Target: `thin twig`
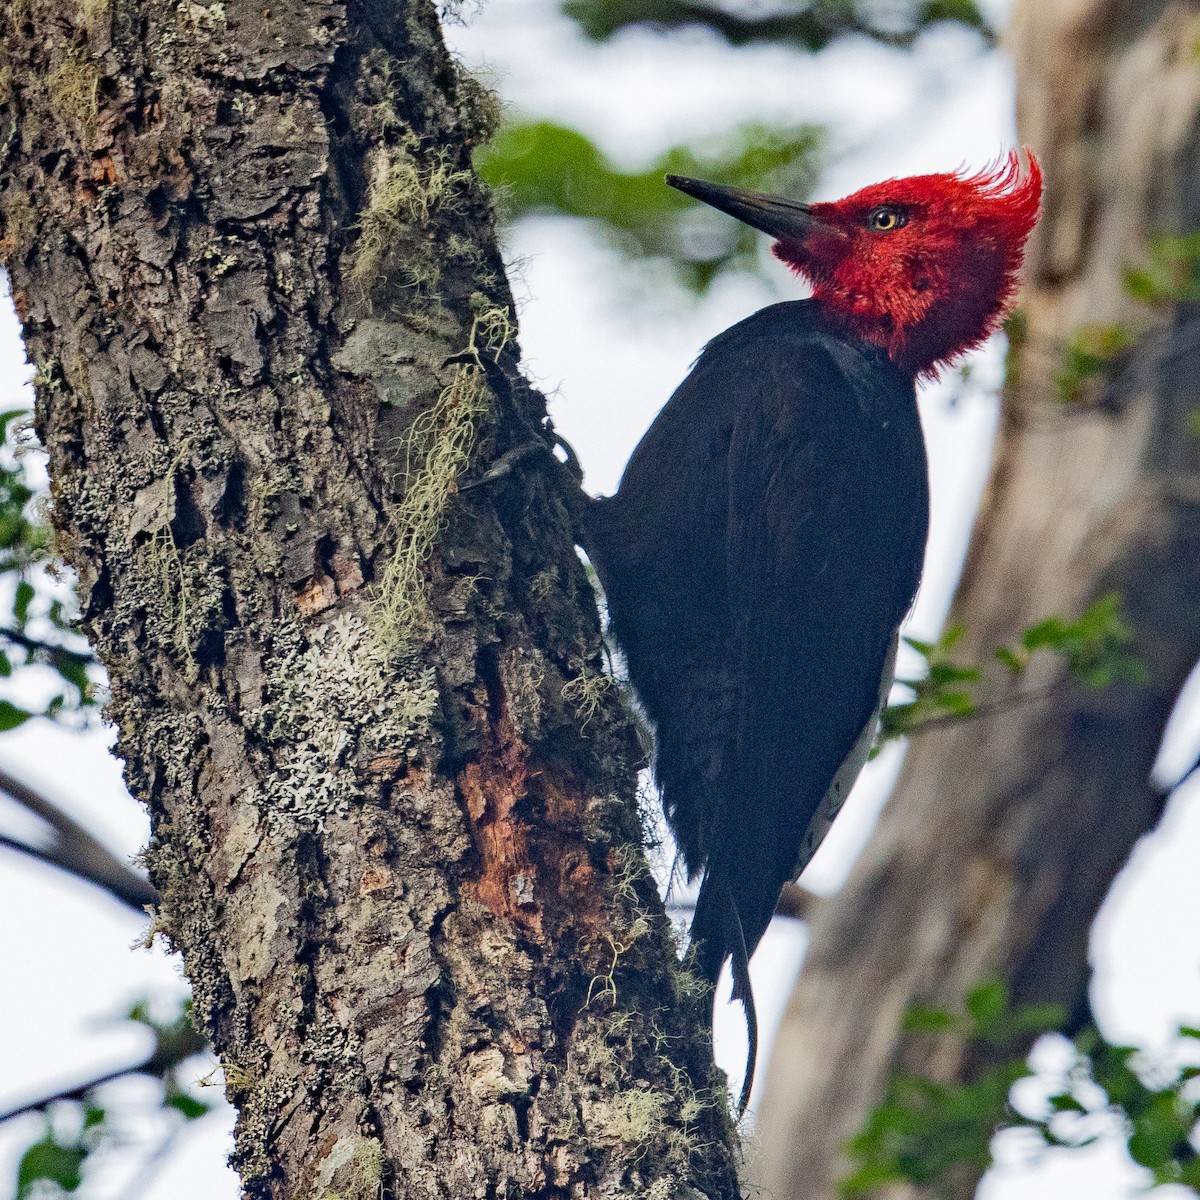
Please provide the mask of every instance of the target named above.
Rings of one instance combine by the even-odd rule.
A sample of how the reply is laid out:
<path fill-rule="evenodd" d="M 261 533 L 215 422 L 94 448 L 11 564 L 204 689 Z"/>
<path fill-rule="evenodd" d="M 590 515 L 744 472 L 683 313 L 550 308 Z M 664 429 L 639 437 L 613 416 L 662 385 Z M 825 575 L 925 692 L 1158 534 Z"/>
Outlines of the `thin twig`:
<path fill-rule="evenodd" d="M 1037 689 L 1017 693 L 980 704 L 970 713 L 947 713 L 925 719 L 887 739 L 910 738 L 944 726 L 962 724 L 989 717 L 1047 699 L 1070 688 L 1071 680 L 1067 678 Z"/>
<path fill-rule="evenodd" d="M 155 1063 L 156 1056 L 152 1055 L 141 1062 L 106 1073 L 77 1086 L 65 1088 L 46 1095 L 38 1099 L 0 1113 L 0 1124 L 19 1116 L 38 1111 L 57 1101 L 83 1101 L 92 1090 L 106 1084 L 128 1076 L 148 1073 L 147 1069 Z"/>
<path fill-rule="evenodd" d="M 5 627 L 0 627 L 0 637 L 33 652 L 44 652 L 73 660 L 83 665 L 100 665 L 100 661 L 92 651 L 78 651 L 62 645 L 34 638 L 20 631 Z"/>

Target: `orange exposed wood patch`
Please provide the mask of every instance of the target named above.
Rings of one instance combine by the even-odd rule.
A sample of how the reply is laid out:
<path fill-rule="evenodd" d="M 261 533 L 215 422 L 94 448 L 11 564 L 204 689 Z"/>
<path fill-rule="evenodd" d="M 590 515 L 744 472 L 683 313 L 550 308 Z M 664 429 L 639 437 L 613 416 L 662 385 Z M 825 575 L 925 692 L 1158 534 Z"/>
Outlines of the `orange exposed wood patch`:
<path fill-rule="evenodd" d="M 86 169 L 87 173 L 78 181 L 77 198 L 81 204 L 89 204 L 95 201 L 104 189 L 120 182 L 121 177 L 116 164 L 109 154 L 101 154 L 92 159 Z"/>
<path fill-rule="evenodd" d="M 362 875 L 357 893 L 361 896 L 389 888 L 392 882 L 392 876 L 390 870 L 381 864 L 367 866 Z"/>
<path fill-rule="evenodd" d="M 332 574 L 328 574 L 318 565 L 313 574 L 293 586 L 293 590 L 296 606 L 302 616 L 310 616 L 332 607 L 339 598 L 351 594 L 360 588 L 364 582 L 359 561 L 353 554 L 338 549 L 331 557 L 327 565 Z"/>
<path fill-rule="evenodd" d="M 330 567 L 338 595 L 345 596 L 361 587 L 364 581 L 358 557 L 351 553 L 340 549 L 331 556 Z"/>
<path fill-rule="evenodd" d="M 385 753 L 373 757 L 365 763 L 364 769 L 367 774 L 376 779 L 391 779 L 396 777 L 406 765 L 403 758 L 395 754 Z"/>
<path fill-rule="evenodd" d="M 322 574 L 314 574 L 293 587 L 294 596 L 296 607 L 301 616 L 310 616 L 330 608 L 337 601 L 337 591 L 333 580 Z"/>
<path fill-rule="evenodd" d="M 580 940 L 603 933 L 611 922 L 599 875 L 589 859 L 582 831 L 582 799 L 576 787 L 548 771 L 530 770 L 530 750 L 516 733 L 505 708 L 482 755 L 463 770 L 458 781 L 465 809 L 474 826 L 475 842 L 482 861 L 480 873 L 470 890 L 489 910 L 522 926 L 539 941 L 565 925 L 577 926 Z"/>
<path fill-rule="evenodd" d="M 475 824 L 477 845 L 483 861 L 483 869 L 475 887 L 477 898 L 493 912 L 507 916 L 541 933 L 541 916 L 536 898 L 535 873 L 529 850 L 529 827 L 514 810 L 526 796 L 528 748 L 516 737 L 506 713 L 498 724 L 495 741 L 476 762 L 469 763 L 460 776 L 459 785 L 469 815 Z"/>

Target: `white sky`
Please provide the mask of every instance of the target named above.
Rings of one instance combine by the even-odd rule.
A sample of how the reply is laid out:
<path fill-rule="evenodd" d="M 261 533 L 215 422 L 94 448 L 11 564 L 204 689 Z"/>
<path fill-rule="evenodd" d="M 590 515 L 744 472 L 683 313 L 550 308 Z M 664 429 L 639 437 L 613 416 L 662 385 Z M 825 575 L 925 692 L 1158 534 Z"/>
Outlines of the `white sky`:
<path fill-rule="evenodd" d="M 918 59 L 859 44 L 840 45 L 813 59 L 767 48 L 732 52 L 702 33 L 669 38 L 629 33 L 598 49 L 585 43 L 547 0 L 495 0 L 469 27 L 451 27 L 449 38 L 469 64 L 486 64 L 513 110 L 576 124 L 620 163 L 639 167 L 669 144 L 719 131 L 741 119 L 826 123 L 831 135 L 818 193 L 829 198 L 887 176 L 981 164 L 1013 141 L 1011 69 L 1001 54 L 980 56 L 972 37 L 949 29 L 927 39 Z M 630 306 L 629 293 L 647 296 L 645 275 L 635 278 L 576 224 L 547 218 L 525 223 L 512 239 L 528 369 L 553 395 L 552 416 L 583 459 L 592 491 L 611 492 L 629 452 L 705 341 L 755 308 L 799 291 L 782 268 L 764 281 L 726 280 L 700 303 L 666 290 L 659 303 Z M 182 991 L 175 964 L 157 950 L 129 949 L 144 924 L 95 891 L 12 854 L 0 851 L 0 910 L 17 915 L 0 929 L 1 1105 L 131 1060 L 141 1047 L 129 1031 L 99 1028 L 127 1002 L 148 992 Z M 1194 786 L 1175 795 L 1162 828 L 1139 847 L 1102 912 L 1093 941 L 1096 1010 L 1111 1037 L 1162 1047 L 1176 1024 L 1200 1019 L 1200 811 Z M 951 408 L 945 391 L 934 390 L 921 401 L 931 459 L 934 511 L 931 553 L 913 626 L 927 635 L 944 615 L 988 462 L 996 406 L 981 393 L 966 394 Z M 78 735 L 35 722 L 0 738 L 0 765 L 40 786 L 124 853 L 133 854 L 146 839 L 145 816 L 125 792 L 103 731 Z M 1110 1141 L 1086 1152 L 1043 1154 L 1033 1162 L 1022 1140 L 1006 1138 L 999 1147 L 1005 1165 L 990 1174 L 980 1194 L 985 1200 L 1123 1200 L 1140 1192 L 1142 1175 Z M 200 1123 L 138 1192 L 138 1200 L 219 1200 L 237 1195 L 236 1181 L 221 1161 L 228 1145 L 228 1111 Z M 815 891 L 835 891 L 865 840 L 899 763 L 895 747 L 870 768 L 804 879 Z M 776 1024 L 803 948 L 803 928 L 777 921 L 754 963 L 764 1030 Z M 0 412 L 15 405 L 27 379 L 10 304 L 0 303 Z M 740 1023 L 732 1009 L 720 1026 L 720 1061 L 741 1073 Z M 12 1179 L 14 1159 L 31 1135 L 28 1126 L 0 1134 L 0 1180 Z M 115 1165 L 87 1198 L 135 1200 Z M 993 347 L 977 363 L 978 380 L 996 379 L 1000 357 Z M 1180 730 L 1175 762 L 1195 743 L 1195 721 Z M 16 828 L 13 814 L 0 805 L 0 828 Z"/>

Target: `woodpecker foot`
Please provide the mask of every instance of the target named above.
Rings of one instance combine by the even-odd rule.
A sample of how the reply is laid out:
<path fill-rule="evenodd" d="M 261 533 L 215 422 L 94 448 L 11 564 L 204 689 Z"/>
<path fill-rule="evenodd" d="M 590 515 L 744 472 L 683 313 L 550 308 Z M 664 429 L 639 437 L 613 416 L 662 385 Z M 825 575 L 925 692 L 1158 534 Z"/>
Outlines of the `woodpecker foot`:
<path fill-rule="evenodd" d="M 581 486 L 583 471 L 576 454 L 571 445 L 549 427 L 546 431 L 550 440 L 535 439 L 520 444 L 503 453 L 478 477 L 459 483 L 458 491 L 463 492 L 507 478 L 524 462 L 544 456 L 551 465 L 552 472 L 569 510 L 576 515 L 588 499 Z M 564 457 L 560 458 L 554 451 L 561 450 Z"/>
<path fill-rule="evenodd" d="M 459 483 L 457 491 L 462 492 L 468 491 L 488 483 L 494 482 L 511 475 L 519 464 L 535 455 L 552 453 L 545 443 L 531 441 L 517 446 L 505 452 L 481 475 L 474 479 Z"/>

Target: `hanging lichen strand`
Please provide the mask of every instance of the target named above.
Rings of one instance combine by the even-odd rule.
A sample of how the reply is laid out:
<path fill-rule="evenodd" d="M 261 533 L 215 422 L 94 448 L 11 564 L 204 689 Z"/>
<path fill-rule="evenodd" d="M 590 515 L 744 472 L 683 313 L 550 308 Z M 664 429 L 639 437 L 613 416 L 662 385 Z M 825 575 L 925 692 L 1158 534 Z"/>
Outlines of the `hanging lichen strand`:
<path fill-rule="evenodd" d="M 471 456 L 482 419 L 489 410 L 490 396 L 482 353 L 496 363 L 516 334 L 507 310 L 499 305 L 488 307 L 484 295 L 475 294 L 481 313 L 474 319 L 463 356 L 450 367 L 451 377 L 432 407 L 417 416 L 403 439 L 405 493 L 391 515 L 395 546 L 381 576 L 373 610 L 373 623 L 379 643 L 387 652 L 407 649 L 432 632 L 433 617 L 429 609 L 426 578 L 427 561 L 445 517 L 447 505 L 456 491 L 459 475 Z"/>

